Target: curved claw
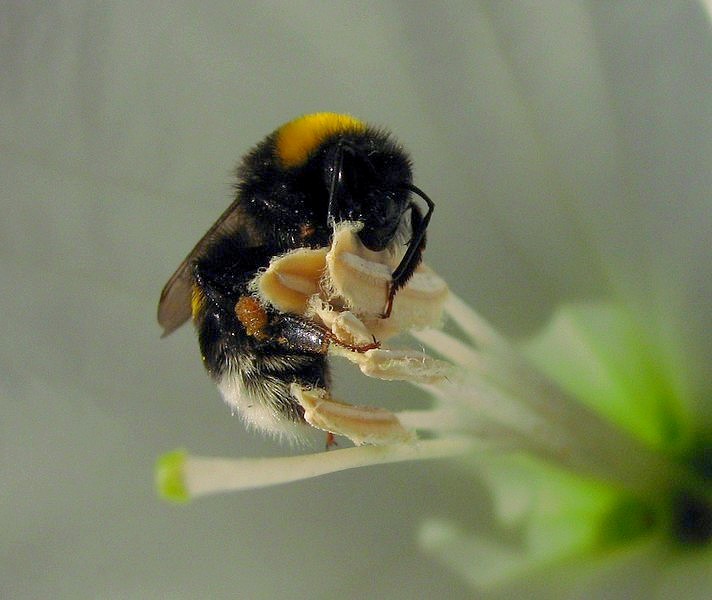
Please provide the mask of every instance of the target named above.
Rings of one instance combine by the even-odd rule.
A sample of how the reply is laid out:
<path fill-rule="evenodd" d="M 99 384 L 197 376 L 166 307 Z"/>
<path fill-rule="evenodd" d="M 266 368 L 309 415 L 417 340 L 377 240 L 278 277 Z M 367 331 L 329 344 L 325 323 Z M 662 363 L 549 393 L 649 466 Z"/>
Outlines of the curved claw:
<path fill-rule="evenodd" d="M 380 342 L 373 335 L 373 342 L 369 344 L 362 344 L 354 345 L 339 339 L 335 334 L 328 332 L 327 336 L 331 342 L 354 352 L 360 353 L 364 353 L 370 350 L 379 349 L 381 346 Z"/>
<path fill-rule="evenodd" d="M 394 299 L 397 291 L 395 286 L 392 282 L 389 284 L 387 298 L 385 309 L 381 316 L 382 319 L 388 319 L 390 316 L 392 311 Z"/>

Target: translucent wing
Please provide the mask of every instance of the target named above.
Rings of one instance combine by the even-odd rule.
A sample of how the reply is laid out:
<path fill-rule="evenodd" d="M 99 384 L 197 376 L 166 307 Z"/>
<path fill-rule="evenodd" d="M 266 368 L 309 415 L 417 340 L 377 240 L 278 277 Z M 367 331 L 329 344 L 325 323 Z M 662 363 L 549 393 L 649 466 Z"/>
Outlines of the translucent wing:
<path fill-rule="evenodd" d="M 235 200 L 224 212 L 195 246 L 183 261 L 165 285 L 160 296 L 157 314 L 158 322 L 164 329 L 162 337 L 167 336 L 178 328 L 191 317 L 191 299 L 193 279 L 192 274 L 192 266 L 195 259 L 204 256 L 208 248 L 217 240 L 226 236 L 242 233 L 247 240 L 252 237 L 251 232 L 243 211 L 240 206 L 240 200 Z"/>

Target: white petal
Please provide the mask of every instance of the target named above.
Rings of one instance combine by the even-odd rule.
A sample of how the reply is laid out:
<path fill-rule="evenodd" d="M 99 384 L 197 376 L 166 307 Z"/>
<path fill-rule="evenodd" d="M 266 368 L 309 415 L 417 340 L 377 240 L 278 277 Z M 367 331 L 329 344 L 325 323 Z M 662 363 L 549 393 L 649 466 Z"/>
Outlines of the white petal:
<path fill-rule="evenodd" d="M 527 554 L 497 542 L 488 540 L 482 536 L 465 533 L 460 527 L 450 521 L 429 520 L 422 525 L 419 535 L 419 541 L 423 549 L 464 579 L 475 588 L 480 589 L 493 587 L 518 576 L 531 567 L 531 562 Z"/>

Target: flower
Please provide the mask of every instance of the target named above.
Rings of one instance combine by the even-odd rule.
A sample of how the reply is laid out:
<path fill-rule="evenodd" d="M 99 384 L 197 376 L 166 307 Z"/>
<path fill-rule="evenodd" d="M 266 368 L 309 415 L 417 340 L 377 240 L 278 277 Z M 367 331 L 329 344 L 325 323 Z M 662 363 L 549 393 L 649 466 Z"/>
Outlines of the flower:
<path fill-rule="evenodd" d="M 517 528 L 522 536 L 521 544 L 508 544 L 464 532 L 454 522 L 434 519 L 422 525 L 420 537 L 424 548 L 479 588 L 508 585 L 561 564 L 586 564 L 627 554 L 631 548 L 651 554 L 648 567 L 665 590 L 684 567 L 699 575 L 707 572 L 705 558 L 712 558 L 712 481 L 708 432 L 683 417 L 679 404 L 655 363 L 644 339 L 622 307 L 593 304 L 562 307 L 545 331 L 518 347 L 505 339 L 456 296 L 445 305 L 452 324 L 460 330 L 459 337 L 437 330 L 414 332 L 415 337 L 457 366 L 444 382 L 423 385 L 435 399 L 431 409 L 398 413 L 399 421 L 428 435 L 416 443 L 356 447 L 315 454 L 280 458 L 231 460 L 193 457 L 178 452 L 160 458 L 158 470 L 159 487 L 166 497 L 182 501 L 194 496 L 284 483 L 350 468 L 407 460 L 461 456 L 468 472 L 489 482 L 502 528 Z"/>
<path fill-rule="evenodd" d="M 495 335 L 485 347 L 479 363 L 488 366 L 478 394 L 455 385 L 436 394 L 453 393 L 463 402 L 474 401 L 494 407 L 492 421 L 499 425 L 515 419 L 497 417 L 513 407 L 512 414 L 522 414 L 516 407 L 528 409 L 531 415 L 509 431 L 513 439 L 510 451 L 496 456 L 472 455 L 467 462 L 470 470 L 487 480 L 494 495 L 496 511 L 504 529 L 519 531 L 522 543 L 511 544 L 470 534 L 448 519 L 434 519 L 423 525 L 420 536 L 423 547 L 479 589 L 505 585 L 532 593 L 532 585 L 553 585 L 589 597 L 604 597 L 612 570 L 620 569 L 628 588 L 645 597 L 666 597 L 683 576 L 688 597 L 705 597 L 710 584 L 709 564 L 712 557 L 712 439 L 703 419 L 692 419 L 682 407 L 690 403 L 675 395 L 643 334 L 623 307 L 607 303 L 562 306 L 545 329 L 520 347 L 521 353 Z M 472 382 L 477 358 L 452 347 L 444 335 L 429 333 L 417 336 L 446 352 L 468 370 L 464 380 Z"/>

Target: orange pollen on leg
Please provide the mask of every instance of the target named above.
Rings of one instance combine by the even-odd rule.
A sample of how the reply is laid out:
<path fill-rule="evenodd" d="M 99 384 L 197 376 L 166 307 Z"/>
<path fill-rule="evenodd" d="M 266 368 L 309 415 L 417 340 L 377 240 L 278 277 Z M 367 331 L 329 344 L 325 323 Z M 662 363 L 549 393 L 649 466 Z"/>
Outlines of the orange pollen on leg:
<path fill-rule="evenodd" d="M 305 240 L 310 237 L 315 233 L 316 229 L 313 225 L 309 224 L 305 224 L 301 226 L 300 232 L 301 240 Z"/>
<path fill-rule="evenodd" d="M 238 319 L 243 325 L 248 335 L 260 338 L 265 336 L 263 330 L 266 326 L 268 322 L 267 313 L 256 298 L 249 296 L 242 296 L 236 304 L 235 311 Z"/>

